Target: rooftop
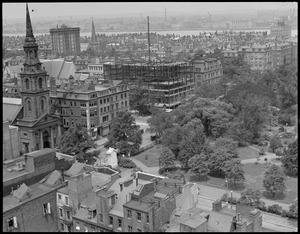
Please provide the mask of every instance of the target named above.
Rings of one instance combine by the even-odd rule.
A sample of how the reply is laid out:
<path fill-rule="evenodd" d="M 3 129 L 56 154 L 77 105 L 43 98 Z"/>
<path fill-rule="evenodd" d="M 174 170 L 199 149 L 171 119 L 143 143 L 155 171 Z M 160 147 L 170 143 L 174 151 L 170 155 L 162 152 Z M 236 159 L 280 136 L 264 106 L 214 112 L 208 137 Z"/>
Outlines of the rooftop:
<path fill-rule="evenodd" d="M 54 190 L 58 187 L 57 186 L 61 186 L 61 182 L 60 184 L 59 182 L 56 187 L 52 187 L 48 185 L 45 181 L 42 180 L 38 183 L 36 183 L 28 187 L 24 184 L 17 189 L 14 193 L 7 196 L 3 197 L 3 212 L 5 212 L 19 205 L 27 202 L 36 198 L 41 195 L 49 192 Z M 29 196 L 23 196 L 25 195 L 28 190 L 29 192 Z M 55 175 L 55 171 L 51 173 L 49 179 L 54 172 Z M 20 200 L 19 198 L 24 198 Z"/>

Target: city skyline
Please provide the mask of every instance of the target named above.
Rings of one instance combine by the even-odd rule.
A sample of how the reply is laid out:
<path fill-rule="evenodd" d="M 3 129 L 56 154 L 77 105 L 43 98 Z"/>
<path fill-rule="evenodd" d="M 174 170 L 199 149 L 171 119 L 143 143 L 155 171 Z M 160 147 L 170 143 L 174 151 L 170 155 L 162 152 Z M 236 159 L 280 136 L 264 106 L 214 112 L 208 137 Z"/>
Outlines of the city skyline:
<path fill-rule="evenodd" d="M 293 2 L 245 2 L 203 2 L 199 3 L 191 2 L 128 2 L 112 2 L 86 3 L 76 2 L 74 3 L 28 3 L 30 9 L 32 18 L 53 17 L 87 16 L 97 16 L 101 17 L 116 16 L 130 16 L 135 17 L 139 15 L 152 14 L 159 14 L 164 15 L 166 10 L 168 15 L 175 14 L 205 14 L 228 13 L 231 11 L 232 13 L 253 12 L 262 10 L 289 9 L 298 6 Z M 25 16 L 24 12 L 25 8 L 25 3 L 3 3 L 2 6 L 3 19 L 7 20 L 10 19 L 17 19 L 24 20 Z"/>

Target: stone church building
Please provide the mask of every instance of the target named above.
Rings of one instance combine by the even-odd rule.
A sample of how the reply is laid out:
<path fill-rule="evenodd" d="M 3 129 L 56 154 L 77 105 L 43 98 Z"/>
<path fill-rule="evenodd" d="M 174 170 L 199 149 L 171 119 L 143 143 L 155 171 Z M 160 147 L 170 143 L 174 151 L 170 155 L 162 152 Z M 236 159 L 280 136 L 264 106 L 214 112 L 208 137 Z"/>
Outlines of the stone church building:
<path fill-rule="evenodd" d="M 60 117 L 50 114 L 50 91 L 47 84 L 48 75 L 38 57 L 38 45 L 33 34 L 29 12 L 27 5 L 26 10 L 26 36 L 24 46 L 23 46 L 25 54 L 25 62 L 20 74 L 21 82 L 21 91 L 20 91 L 22 102 L 22 107 L 14 120 L 13 120 L 12 125 L 17 126 L 20 132 L 20 140 L 22 151 L 26 153 L 45 148 L 53 148 L 57 146 L 61 135 L 61 122 Z"/>

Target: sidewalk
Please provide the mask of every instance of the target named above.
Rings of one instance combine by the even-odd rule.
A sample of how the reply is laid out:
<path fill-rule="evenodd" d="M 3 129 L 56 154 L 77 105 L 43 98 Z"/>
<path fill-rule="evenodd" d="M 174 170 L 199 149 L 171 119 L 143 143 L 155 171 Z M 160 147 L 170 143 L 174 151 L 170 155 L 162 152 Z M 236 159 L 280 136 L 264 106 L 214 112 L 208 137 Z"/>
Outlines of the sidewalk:
<path fill-rule="evenodd" d="M 241 160 L 241 163 L 244 164 L 253 163 L 257 162 L 261 164 L 265 163 L 264 159 L 266 158 L 268 159 L 267 162 L 271 162 L 271 159 L 281 158 L 279 157 L 281 156 L 277 156 L 275 153 L 265 152 L 265 155 L 261 155 L 259 156 L 259 160 L 258 162 L 256 158 L 254 158 Z M 259 152 L 260 150 L 252 146 L 247 146 Z M 277 162 L 272 162 L 274 164 L 280 166 L 281 164 L 281 162 L 279 161 Z"/>

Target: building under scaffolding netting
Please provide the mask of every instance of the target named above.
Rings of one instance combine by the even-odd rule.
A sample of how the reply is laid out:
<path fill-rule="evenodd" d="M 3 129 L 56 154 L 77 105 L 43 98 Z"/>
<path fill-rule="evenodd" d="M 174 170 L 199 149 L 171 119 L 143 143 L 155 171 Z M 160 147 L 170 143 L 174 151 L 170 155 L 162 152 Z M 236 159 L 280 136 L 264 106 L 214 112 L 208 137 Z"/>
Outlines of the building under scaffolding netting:
<path fill-rule="evenodd" d="M 194 88 L 195 84 L 192 65 L 187 62 L 178 62 L 174 63 L 165 63 L 145 64 L 147 63 L 124 64 L 106 63 L 103 65 L 104 79 L 119 80 L 123 80 L 128 85 L 129 89 L 133 89 L 135 87 L 142 89 L 147 90 L 149 99 L 149 103 L 161 108 L 174 109 L 189 96 L 194 94 Z"/>

